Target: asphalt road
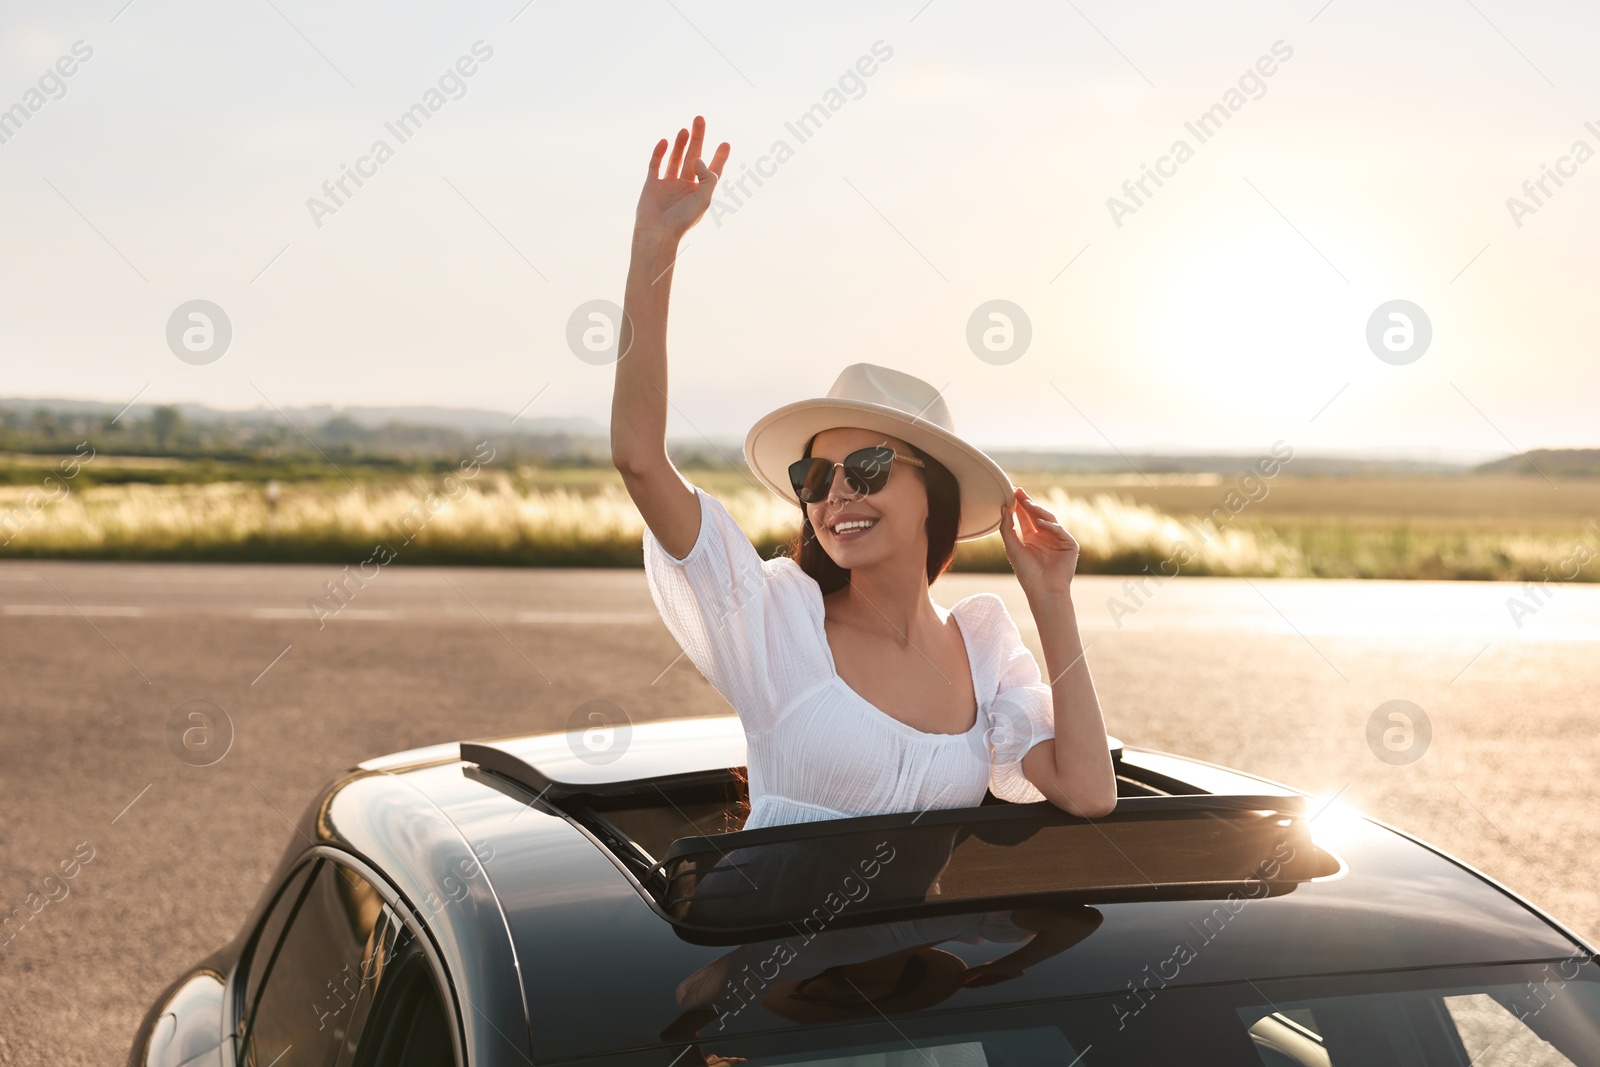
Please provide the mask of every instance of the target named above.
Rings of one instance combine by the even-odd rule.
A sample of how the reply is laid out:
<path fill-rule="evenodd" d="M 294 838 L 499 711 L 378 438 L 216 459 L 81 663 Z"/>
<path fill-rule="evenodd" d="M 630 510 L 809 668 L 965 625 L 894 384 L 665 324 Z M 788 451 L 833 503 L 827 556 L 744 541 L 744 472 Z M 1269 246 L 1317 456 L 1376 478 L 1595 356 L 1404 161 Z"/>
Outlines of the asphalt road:
<path fill-rule="evenodd" d="M 0 1063 L 118 1063 L 154 990 L 234 934 L 291 832 L 288 822 L 319 784 L 363 758 L 422 744 L 558 727 L 579 702 L 603 696 L 636 720 L 724 712 L 727 706 L 680 653 L 654 611 L 640 571 L 384 569 L 333 615 L 322 584 L 340 576 L 333 567 L 0 563 L 0 803 L 0 909 L 16 909 L 62 861 L 80 860 L 65 897 L 53 900 L 0 944 Z M 1600 586 L 1564 586 L 1516 621 L 1506 603 L 1523 589 L 1499 584 L 1187 579 L 1128 592 L 1121 579 L 1080 577 L 1074 595 L 1110 731 L 1133 744 L 1200 756 L 1332 797 L 1434 842 L 1539 903 L 1592 939 L 1600 935 L 1600 822 L 1595 783 L 1600 765 Z M 1377 707 L 1398 698 L 1416 703 L 1431 723 L 1431 742 L 1412 763 L 1388 762 L 1367 739 Z M 234 734 L 224 756 L 208 767 L 183 762 L 168 741 L 171 722 L 205 701 L 226 711 Z M 1026 604 L 1013 581 L 993 576 L 946 576 L 934 589 L 941 604 L 986 588 L 1001 593 L 1037 653 Z"/>

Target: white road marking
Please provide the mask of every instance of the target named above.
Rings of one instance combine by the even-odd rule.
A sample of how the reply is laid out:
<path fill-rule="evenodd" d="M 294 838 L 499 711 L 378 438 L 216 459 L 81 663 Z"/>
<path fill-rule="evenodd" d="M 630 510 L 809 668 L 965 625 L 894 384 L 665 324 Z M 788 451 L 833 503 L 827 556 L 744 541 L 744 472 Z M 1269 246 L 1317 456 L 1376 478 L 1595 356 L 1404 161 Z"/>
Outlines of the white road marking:
<path fill-rule="evenodd" d="M 142 617 L 148 614 L 146 609 L 129 606 L 98 606 L 86 605 L 76 610 L 70 605 L 32 604 L 4 605 L 3 613 L 7 615 L 34 616 L 76 616 L 80 614 L 90 617 Z"/>
<path fill-rule="evenodd" d="M 329 608 L 320 618 L 327 620 L 337 619 L 344 620 L 388 621 L 401 618 L 403 613 L 390 610 L 345 608 L 335 611 Z M 249 609 L 247 616 L 254 619 L 305 619 L 315 621 L 320 617 L 305 606 L 296 608 L 261 608 Z M 238 612 L 227 612 L 231 615 L 238 615 Z"/>
<path fill-rule="evenodd" d="M 586 612 L 536 611 L 522 611 L 515 614 L 514 621 L 519 623 L 538 624 L 647 624 L 661 621 L 657 612 Z"/>
<path fill-rule="evenodd" d="M 334 621 L 419 621 L 469 617 L 467 612 L 439 611 L 431 607 L 403 610 L 347 607 L 336 611 L 330 609 L 320 616 L 307 607 L 216 608 L 204 603 L 154 607 L 85 605 L 81 609 L 84 615 L 94 617 L 173 617 L 198 616 L 268 620 L 300 620 L 315 621 L 320 617 L 330 624 Z M 653 611 L 624 612 L 492 611 L 487 614 L 498 622 L 532 625 L 648 625 L 661 622 L 659 614 Z M 58 604 L 10 604 L 0 607 L 0 614 L 19 616 L 74 616 L 78 614 L 70 606 Z"/>

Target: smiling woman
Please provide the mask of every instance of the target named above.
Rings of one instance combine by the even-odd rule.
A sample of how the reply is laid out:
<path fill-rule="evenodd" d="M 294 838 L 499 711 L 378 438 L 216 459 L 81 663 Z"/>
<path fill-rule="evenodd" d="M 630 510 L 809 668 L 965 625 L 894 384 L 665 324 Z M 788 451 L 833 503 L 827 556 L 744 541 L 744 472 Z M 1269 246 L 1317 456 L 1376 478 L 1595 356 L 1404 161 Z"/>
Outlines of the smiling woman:
<path fill-rule="evenodd" d="M 700 158 L 705 120 L 678 135 L 661 177 L 669 141 L 657 143 L 636 212 L 633 255 L 628 277 L 610 429 L 613 461 L 647 526 L 642 540 L 646 580 L 662 619 L 699 670 L 738 712 L 748 740 L 749 828 L 824 819 L 977 805 L 987 793 L 1014 803 L 1047 800 L 1076 815 L 1098 818 L 1117 802 L 1104 724 L 1086 663 L 1069 592 L 1079 546 L 1050 512 L 1019 489 L 990 457 L 957 434 L 941 391 L 905 372 L 861 362 L 844 368 L 827 395 L 786 404 L 755 422 L 743 449 L 751 471 L 771 492 L 803 509 L 795 556 L 763 560 L 720 501 L 683 479 L 666 454 L 666 314 L 678 240 L 705 212 L 730 149 L 724 142 L 708 167 Z M 998 595 L 977 593 L 946 609 L 932 602 L 929 586 L 949 565 L 954 544 L 998 531 L 1032 610 L 1053 679 L 1048 684 Z"/>

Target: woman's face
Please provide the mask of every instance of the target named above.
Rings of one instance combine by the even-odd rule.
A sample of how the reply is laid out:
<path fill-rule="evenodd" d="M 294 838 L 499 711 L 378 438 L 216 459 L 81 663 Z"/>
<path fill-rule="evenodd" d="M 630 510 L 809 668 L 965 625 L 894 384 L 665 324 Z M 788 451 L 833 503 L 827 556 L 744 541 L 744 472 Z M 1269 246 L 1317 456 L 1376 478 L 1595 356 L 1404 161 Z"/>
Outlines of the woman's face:
<path fill-rule="evenodd" d="M 926 521 L 929 513 L 927 491 L 919 469 L 899 458 L 913 455 L 905 441 L 876 431 L 857 428 L 832 428 L 816 434 L 810 456 L 841 463 L 850 453 L 862 448 L 887 445 L 898 452 L 886 485 L 878 492 L 863 496 L 851 490 L 842 467 L 834 469 L 831 498 L 805 506 L 813 528 L 823 549 L 838 566 L 847 569 L 874 565 L 902 554 L 922 566 L 927 554 Z M 851 526 L 852 520 L 864 520 L 868 525 L 836 530 L 837 525 Z"/>

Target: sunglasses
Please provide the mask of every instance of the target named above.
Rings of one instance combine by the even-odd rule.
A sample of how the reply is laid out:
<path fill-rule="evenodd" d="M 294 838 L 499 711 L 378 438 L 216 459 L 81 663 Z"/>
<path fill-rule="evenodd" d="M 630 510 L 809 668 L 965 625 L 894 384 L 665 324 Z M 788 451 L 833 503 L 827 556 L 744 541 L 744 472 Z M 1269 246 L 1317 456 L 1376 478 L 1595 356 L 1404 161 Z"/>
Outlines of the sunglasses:
<path fill-rule="evenodd" d="M 798 460 L 788 467 L 791 484 L 799 500 L 804 504 L 823 502 L 829 496 L 835 468 L 844 467 L 847 484 L 852 492 L 863 497 L 882 490 L 890 475 L 893 463 L 897 460 L 922 468 L 925 464 L 914 456 L 899 454 L 888 446 L 872 446 L 852 452 L 841 462 L 831 462 L 819 457 Z"/>

